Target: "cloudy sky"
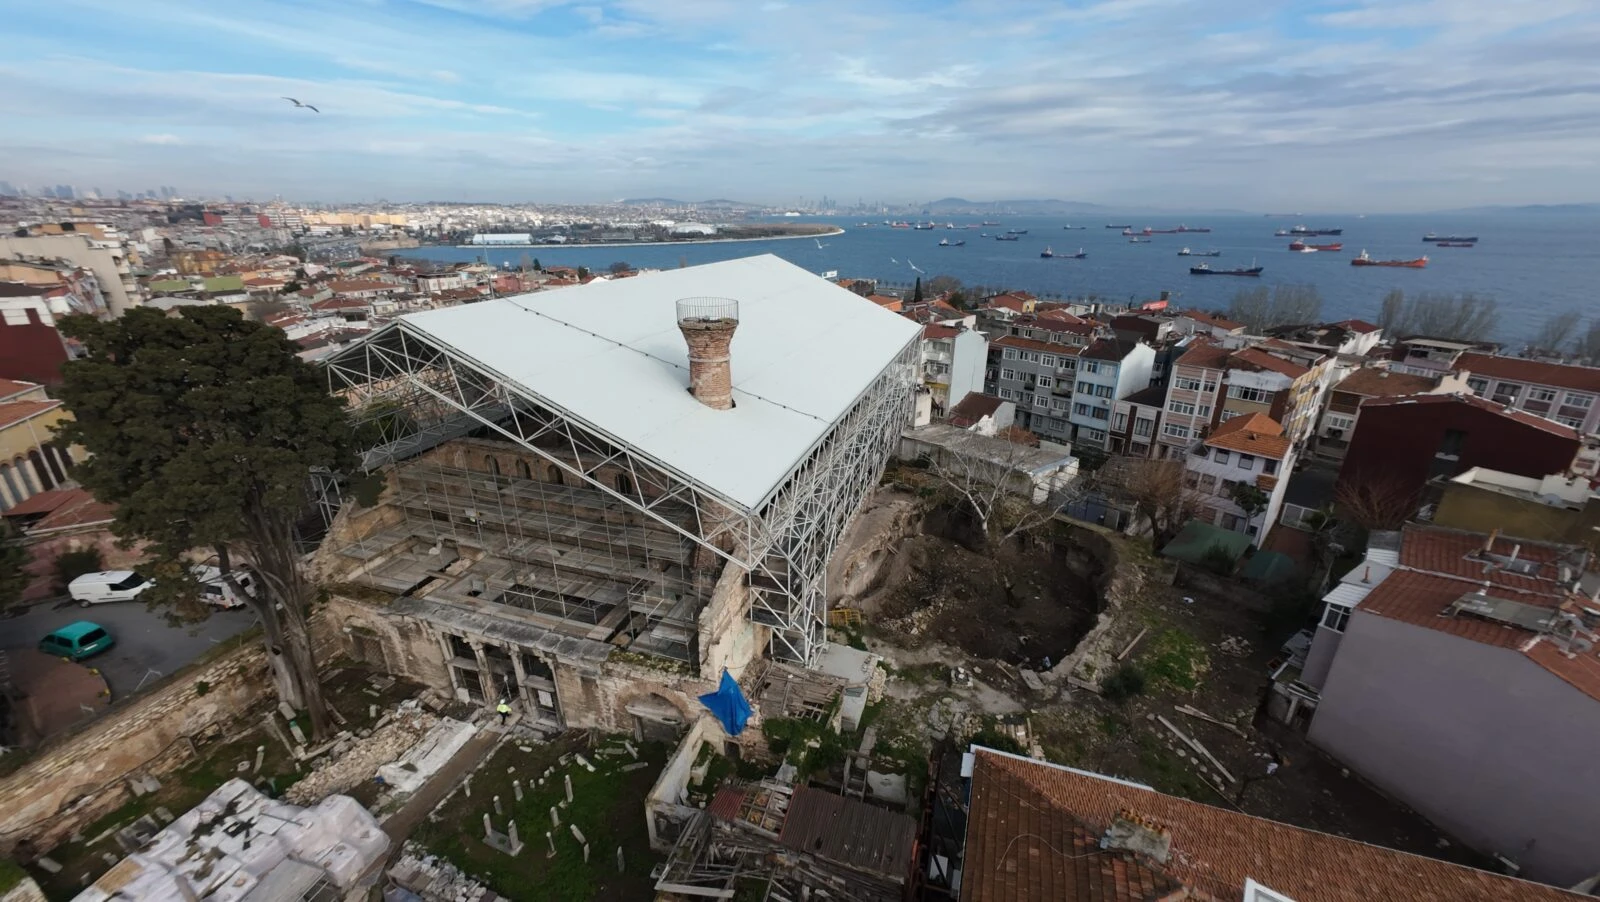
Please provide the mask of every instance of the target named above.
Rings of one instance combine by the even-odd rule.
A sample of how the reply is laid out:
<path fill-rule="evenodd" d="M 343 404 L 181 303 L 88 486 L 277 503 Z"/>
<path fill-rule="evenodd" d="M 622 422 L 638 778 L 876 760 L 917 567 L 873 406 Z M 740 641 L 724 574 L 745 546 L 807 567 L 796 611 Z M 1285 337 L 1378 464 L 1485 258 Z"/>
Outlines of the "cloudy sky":
<path fill-rule="evenodd" d="M 915 0 L 226 0 L 56 0 L 8 6 L 0 74 L 0 179 L 136 190 L 170 183 L 186 193 L 330 200 L 596 201 L 632 196 L 725 197 L 782 204 L 825 195 L 848 201 L 1047 197 L 1150 206 L 1382 212 L 1472 205 L 1600 201 L 1600 0 Z M 291 107 L 282 94 L 319 105 L 320 115 Z"/>

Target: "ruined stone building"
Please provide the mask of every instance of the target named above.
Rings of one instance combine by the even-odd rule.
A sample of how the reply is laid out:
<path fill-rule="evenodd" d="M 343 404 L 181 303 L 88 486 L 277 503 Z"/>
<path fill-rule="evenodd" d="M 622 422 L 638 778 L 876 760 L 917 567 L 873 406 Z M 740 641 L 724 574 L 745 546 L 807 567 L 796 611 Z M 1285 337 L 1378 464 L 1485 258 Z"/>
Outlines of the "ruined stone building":
<path fill-rule="evenodd" d="M 879 479 L 909 412 L 918 356 L 919 326 L 773 256 L 762 256 L 403 316 L 325 361 L 331 387 L 346 396 L 372 436 L 363 467 L 382 479 L 383 493 L 372 506 L 344 497 L 317 558 L 318 576 L 331 588 L 328 612 L 356 657 L 473 701 L 513 700 L 537 723 L 633 732 L 644 738 L 673 738 L 701 713 L 695 694 L 712 691 L 724 668 L 739 679 L 760 713 L 763 697 L 791 706 L 819 697 L 796 686 L 829 685 L 825 630 L 825 570 L 844 526 Z"/>

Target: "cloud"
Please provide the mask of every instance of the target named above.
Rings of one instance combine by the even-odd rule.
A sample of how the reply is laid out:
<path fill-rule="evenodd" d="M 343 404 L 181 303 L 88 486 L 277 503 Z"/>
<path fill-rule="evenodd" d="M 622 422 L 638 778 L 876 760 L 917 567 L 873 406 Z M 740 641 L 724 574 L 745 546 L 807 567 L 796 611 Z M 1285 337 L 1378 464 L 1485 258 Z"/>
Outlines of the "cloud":
<path fill-rule="evenodd" d="M 886 199 L 1053 194 L 1142 203 L 1263 205 L 1275 208 L 1378 207 L 1574 199 L 1574 186 L 1600 185 L 1600 9 L 1590 0 L 1546 0 L 1538 5 L 1467 0 L 1358 0 L 1284 8 L 1248 0 L 1011 0 L 1004 15 L 962 0 L 812 0 L 805 4 L 739 1 L 371 0 L 363 7 L 288 0 L 242 0 L 223 9 L 170 0 L 64 0 L 25 7 L 11 22 L 1 107 L 0 166 L 19 177 L 73 168 L 84 182 L 143 184 L 193 180 L 212 190 L 314 197 L 497 196 L 579 200 L 635 193 L 780 198 L 821 193 Z M 279 95 L 299 96 L 323 108 L 320 116 L 287 106 Z"/>

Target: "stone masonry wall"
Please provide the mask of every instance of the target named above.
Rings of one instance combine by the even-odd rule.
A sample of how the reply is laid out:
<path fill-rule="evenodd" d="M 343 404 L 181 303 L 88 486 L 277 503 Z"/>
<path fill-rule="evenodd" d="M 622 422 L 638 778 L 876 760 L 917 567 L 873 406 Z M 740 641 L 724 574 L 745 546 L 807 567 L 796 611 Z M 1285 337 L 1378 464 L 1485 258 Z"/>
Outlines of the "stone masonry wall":
<path fill-rule="evenodd" d="M 191 759 L 195 742 L 216 736 L 226 723 L 269 693 L 273 683 L 262 647 L 254 641 L 191 672 L 182 673 L 154 691 L 96 720 L 82 731 L 57 738 L 20 769 L 0 780 L 0 848 L 9 850 L 25 838 L 38 850 L 49 849 L 71 832 L 121 805 L 129 793 L 125 779 L 136 774 L 165 775 Z M 203 696 L 198 686 L 208 684 Z"/>

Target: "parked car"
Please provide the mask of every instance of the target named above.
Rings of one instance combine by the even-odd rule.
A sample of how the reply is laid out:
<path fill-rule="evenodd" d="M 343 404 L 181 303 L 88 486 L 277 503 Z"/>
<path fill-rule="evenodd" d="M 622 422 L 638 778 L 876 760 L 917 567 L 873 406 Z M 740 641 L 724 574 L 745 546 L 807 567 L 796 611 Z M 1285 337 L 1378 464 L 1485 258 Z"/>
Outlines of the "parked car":
<path fill-rule="evenodd" d="M 115 645 L 115 640 L 105 628 L 88 621 L 78 621 L 53 631 L 40 641 L 39 649 L 46 654 L 78 661 L 107 650 Z"/>
<path fill-rule="evenodd" d="M 222 609 L 235 609 L 246 605 L 246 598 L 242 597 L 223 579 L 220 568 L 207 565 L 197 565 L 190 570 L 201 585 L 200 599 L 206 603 Z M 255 579 L 251 572 L 243 568 L 233 568 L 233 578 L 245 595 L 251 598 L 255 597 Z"/>
<path fill-rule="evenodd" d="M 90 573 L 79 576 L 69 583 L 68 591 L 70 598 L 86 608 L 92 604 L 133 600 L 154 585 L 154 581 L 134 571 L 122 570 Z"/>

